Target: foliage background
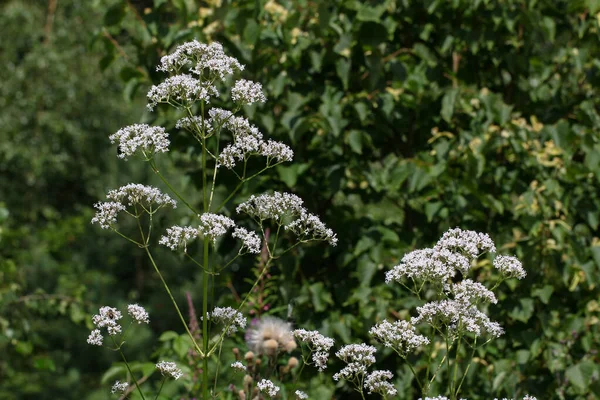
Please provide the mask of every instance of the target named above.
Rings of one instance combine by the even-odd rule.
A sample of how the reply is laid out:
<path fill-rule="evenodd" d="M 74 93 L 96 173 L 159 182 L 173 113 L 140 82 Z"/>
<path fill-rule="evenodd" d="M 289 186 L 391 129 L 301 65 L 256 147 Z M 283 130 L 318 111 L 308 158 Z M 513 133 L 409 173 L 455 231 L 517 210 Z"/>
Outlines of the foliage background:
<path fill-rule="evenodd" d="M 280 317 L 291 302 L 297 326 L 320 329 L 341 344 L 367 340 L 367 331 L 378 319 L 402 315 L 417 304 L 405 293 L 383 283 L 384 272 L 410 250 L 432 245 L 449 226 L 488 232 L 504 252 L 519 255 L 529 274 L 524 281 L 499 287 L 500 304 L 489 311 L 507 330 L 505 339 L 494 341 L 469 375 L 465 396 L 472 399 L 536 394 L 539 398 L 595 399 L 600 391 L 598 283 L 600 279 L 600 143 L 598 106 L 600 2 L 593 0 L 311 1 L 175 1 L 73 1 L 44 2 L 7 1 L 0 8 L 1 50 L 0 224 L 0 399 L 106 398 L 107 386 L 100 378 L 116 359 L 85 344 L 89 314 L 102 305 L 137 301 L 149 307 L 154 320 L 131 350 L 141 361 L 151 361 L 160 332 L 178 327 L 144 257 L 89 224 L 93 205 L 108 189 L 133 181 L 155 182 L 140 163 L 118 161 L 106 137 L 122 126 L 140 121 L 166 125 L 173 132 L 174 151 L 163 166 L 172 180 L 193 196 L 200 169 L 182 135 L 175 133 L 167 112 L 151 114 L 142 111 L 147 88 L 163 78 L 154 70 L 159 58 L 181 42 L 192 39 L 219 41 L 248 68 L 244 77 L 264 83 L 269 102 L 257 109 L 249 109 L 250 119 L 269 135 L 289 143 L 296 152 L 295 162 L 247 188 L 245 194 L 271 189 L 294 191 L 339 234 L 340 244 L 332 252 L 316 247 L 295 254 L 272 271 L 270 307 Z M 185 293 L 197 290 L 200 274 L 166 253 L 160 259 L 172 266 L 166 274 L 182 305 Z M 413 398 L 409 369 L 381 350 L 377 365 L 395 371 L 403 398 Z M 252 270 L 242 269 L 225 280 L 242 289 Z M 216 289 L 222 302 L 232 301 L 228 287 Z M 478 271 L 483 279 L 488 273 L 489 261 L 483 260 Z M 351 395 L 338 387 L 336 396 L 346 398 Z M 318 390 L 332 392 L 333 382 Z"/>

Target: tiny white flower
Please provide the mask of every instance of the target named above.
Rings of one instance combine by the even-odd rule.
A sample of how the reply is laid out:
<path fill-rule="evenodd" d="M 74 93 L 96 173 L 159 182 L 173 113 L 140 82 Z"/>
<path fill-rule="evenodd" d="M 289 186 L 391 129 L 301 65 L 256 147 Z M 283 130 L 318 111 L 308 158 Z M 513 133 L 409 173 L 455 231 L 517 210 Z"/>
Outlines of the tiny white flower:
<path fill-rule="evenodd" d="M 145 308 L 140 306 L 136 304 L 131 304 L 129 305 L 128 306 L 128 312 L 131 317 L 139 324 L 144 323 L 148 324 L 149 322 L 149 315 L 145 309 Z"/>
<path fill-rule="evenodd" d="M 245 228 L 240 227 L 236 227 L 232 235 L 233 237 L 242 241 L 242 247 L 240 251 L 244 249 L 250 253 L 256 254 L 260 253 L 261 245 L 261 240 L 259 236 L 255 232 L 246 230 Z"/>
<path fill-rule="evenodd" d="M 510 278 L 515 277 L 519 279 L 523 279 L 526 275 L 526 271 L 524 270 L 520 261 L 516 257 L 499 255 L 495 258 L 493 263 L 494 267 L 500 271 L 504 276 Z"/>
<path fill-rule="evenodd" d="M 369 332 L 377 341 L 381 342 L 384 346 L 392 348 L 404 357 L 409 353 L 422 346 L 429 344 L 429 339 L 416 333 L 415 327 L 407 321 L 402 320 L 391 323 L 385 320 L 380 323 L 373 326 Z"/>
<path fill-rule="evenodd" d="M 304 400 L 309 398 L 309 397 L 305 392 L 298 390 L 295 391 L 296 399 L 299 400 Z"/>
<path fill-rule="evenodd" d="M 241 80 L 236 81 L 231 91 L 231 98 L 235 103 L 247 105 L 259 102 L 263 103 L 267 100 L 265 96 L 262 91 L 262 84 L 243 79 L 239 79 Z"/>
<path fill-rule="evenodd" d="M 271 381 L 266 379 L 262 379 L 261 381 L 257 383 L 257 386 L 260 392 L 269 396 L 270 397 L 275 397 L 278 393 L 280 389 L 280 388 L 274 385 Z"/>
<path fill-rule="evenodd" d="M 308 331 L 304 329 L 298 329 L 292 332 L 295 338 L 307 344 L 312 353 L 312 359 L 320 372 L 324 371 L 327 367 L 327 363 L 330 349 L 334 344 L 334 340 L 324 336 L 317 331 Z"/>
<path fill-rule="evenodd" d="M 203 82 L 189 75 L 183 74 L 173 76 L 167 79 L 158 85 L 153 85 L 147 95 L 149 102 L 147 108 L 151 111 L 160 103 L 168 103 L 174 106 L 179 107 L 189 106 L 195 102 L 200 101 L 209 102 L 211 98 L 220 95 L 216 87 L 206 82 Z"/>
<path fill-rule="evenodd" d="M 156 205 L 158 209 L 163 206 L 170 206 L 176 209 L 176 202 L 167 195 L 163 193 L 157 188 L 140 184 L 135 184 L 131 183 L 114 190 L 110 190 L 107 195 L 107 199 L 129 206 L 137 204 L 148 206 Z"/>
<path fill-rule="evenodd" d="M 166 235 L 162 236 L 159 241 L 159 244 L 166 246 L 172 250 L 176 250 L 182 248 L 187 252 L 187 244 L 192 240 L 198 237 L 199 233 L 198 229 L 191 227 L 186 227 L 174 226 L 167 229 Z"/>
<path fill-rule="evenodd" d="M 394 396 L 397 394 L 397 390 L 394 387 L 388 380 L 392 379 L 393 375 L 389 370 L 381 371 L 377 370 L 367 375 L 365 380 L 364 387 L 371 393 L 377 393 L 383 396 Z"/>
<path fill-rule="evenodd" d="M 183 372 L 178 368 L 177 367 L 176 363 L 172 362 L 162 361 L 156 364 L 156 368 L 160 371 L 163 376 L 169 376 L 175 379 L 176 380 L 183 376 Z"/>
<path fill-rule="evenodd" d="M 170 142 L 164 128 L 160 127 L 153 127 L 146 124 L 135 124 L 121 129 L 115 133 L 109 136 L 111 143 L 118 143 L 119 152 L 118 157 L 123 158 L 134 155 L 139 149 L 146 158 L 151 158 L 153 154 L 161 152 L 168 152 Z"/>
<path fill-rule="evenodd" d="M 240 362 L 241 361 L 237 361 L 231 364 L 231 368 L 232 368 L 238 372 L 243 372 L 247 370 L 247 367 Z"/>
<path fill-rule="evenodd" d="M 125 392 L 129 386 L 130 385 L 126 382 L 121 382 L 117 380 L 114 384 L 111 389 L 111 392 L 112 394 L 121 393 L 121 394 Z"/>
<path fill-rule="evenodd" d="M 225 216 L 216 214 L 209 213 L 205 213 L 200 216 L 200 224 L 199 231 L 206 237 L 212 239 L 213 243 L 216 242 L 216 238 L 225 235 L 229 229 L 235 226 L 235 224 L 233 220 Z"/>
<path fill-rule="evenodd" d="M 127 208 L 120 203 L 116 202 L 99 202 L 93 206 L 98 210 L 90 222 L 94 223 L 98 223 L 102 229 L 108 229 L 113 225 L 117 223 L 117 216 L 119 212 L 123 211 Z"/>
<path fill-rule="evenodd" d="M 100 330 L 98 329 L 94 329 L 88 337 L 87 342 L 89 344 L 98 346 L 102 346 L 103 342 L 103 337 Z"/>
<path fill-rule="evenodd" d="M 258 220 L 274 219 L 280 221 L 286 216 L 297 216 L 306 210 L 302 207 L 303 201 L 299 197 L 293 194 L 275 192 L 272 194 L 265 194 L 258 196 L 252 195 L 247 201 L 240 204 L 236 209 L 237 213 L 246 213 L 251 217 Z"/>
<path fill-rule="evenodd" d="M 209 318 L 213 321 L 217 323 L 221 323 L 225 325 L 224 329 L 227 329 L 226 334 L 231 335 L 242 329 L 246 328 L 247 321 L 243 314 L 234 309 L 230 307 L 215 307 L 215 309 L 209 314 Z"/>
<path fill-rule="evenodd" d="M 353 344 L 344 346 L 335 354 L 338 358 L 347 364 L 341 371 L 333 375 L 333 379 L 337 381 L 341 379 L 348 380 L 352 380 L 355 378 L 360 378 L 366 374 L 368 367 L 375 363 L 376 360 L 374 355 L 377 351 L 375 347 L 363 343 L 361 344 Z"/>

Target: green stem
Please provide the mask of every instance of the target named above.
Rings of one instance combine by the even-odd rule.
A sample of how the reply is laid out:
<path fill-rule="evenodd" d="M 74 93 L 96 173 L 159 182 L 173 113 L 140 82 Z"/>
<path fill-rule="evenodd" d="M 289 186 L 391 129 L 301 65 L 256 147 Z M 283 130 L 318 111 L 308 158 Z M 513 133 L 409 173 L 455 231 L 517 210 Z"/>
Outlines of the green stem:
<path fill-rule="evenodd" d="M 477 341 L 477 335 L 474 340 L 473 347 L 473 351 L 472 351 L 469 363 L 467 366 L 465 371 L 456 391 L 456 395 L 457 397 L 459 393 L 463 383 L 471 366 L 472 365 L 476 349 L 477 349 L 476 345 Z"/>
<path fill-rule="evenodd" d="M 125 356 L 120 347 L 118 347 L 118 350 L 125 364 L 128 371 L 131 376 L 133 381 L 143 400 L 145 400 L 144 394 L 143 393 L 140 388 L 138 383 L 127 361 Z M 113 338 L 112 340 L 117 348 L 116 343 Z"/>
<path fill-rule="evenodd" d="M 148 248 L 145 247 L 146 252 L 151 262 L 163 285 L 174 306 L 179 317 L 181 321 L 184 326 L 187 333 L 200 357 L 204 358 L 206 353 L 201 350 L 195 339 L 189 329 L 188 325 L 183 316 L 167 284 L 159 270 Z"/>
<path fill-rule="evenodd" d="M 204 125 L 204 101 L 201 102 L 202 126 L 202 182 L 203 204 L 203 209 L 206 214 L 209 210 L 207 191 L 207 152 Z M 208 318 L 208 304 L 209 274 L 204 271 L 203 278 L 203 316 L 202 320 L 203 346 L 204 353 L 208 354 L 209 335 Z M 203 400 L 209 400 L 208 357 L 204 357 L 203 362 L 202 385 Z M 203 264 L 207 271 L 211 271 L 209 263 L 209 242 L 205 237 L 203 245 Z"/>
<path fill-rule="evenodd" d="M 153 266 L 163 285 L 175 308 L 189 337 L 194 345 L 196 350 L 201 357 L 205 357 L 205 353 L 199 347 L 190 331 L 187 323 L 183 317 L 181 312 L 167 284 L 159 270 L 157 265 L 153 258 L 147 245 L 146 246 L 142 246 L 146 252 Z M 141 236 L 142 236 L 142 241 L 146 242 L 141 224 L 138 217 L 137 221 Z"/>
<path fill-rule="evenodd" d="M 196 215 L 199 213 L 174 189 L 166 179 L 160 172 L 156 167 L 155 163 L 151 160 L 150 165 L 152 169 L 159 177 L 165 184 L 174 195 L 181 201 Z"/>
<path fill-rule="evenodd" d="M 164 378 L 162 379 L 160 387 L 156 395 L 155 400 L 157 400 L 161 392 L 163 387 L 166 380 L 166 377 L 162 377 Z"/>
<path fill-rule="evenodd" d="M 144 245 L 128 237 L 121 233 L 117 230 L 113 228 L 112 230 L 120 236 L 132 243 L 136 244 L 139 248 L 144 247 Z"/>
<path fill-rule="evenodd" d="M 213 392 L 216 393 L 217 388 L 218 376 L 221 362 L 220 355 L 221 357 L 222 344 L 223 342 L 221 341 L 219 348 L 217 359 L 217 363 L 215 376 L 215 380 Z"/>
<path fill-rule="evenodd" d="M 458 341 L 457 343 L 454 364 L 454 372 L 453 377 L 451 383 L 451 398 L 452 400 L 456 400 L 456 398 L 457 392 L 455 391 L 457 382 L 458 366 L 459 366 L 460 346 L 462 338 L 462 335 L 459 335 Z"/>
<path fill-rule="evenodd" d="M 429 353 L 427 366 L 425 378 L 425 381 L 428 382 L 426 387 L 424 388 L 424 392 L 422 393 L 422 397 L 425 398 L 428 393 L 429 387 L 432 381 L 430 381 L 430 369 L 434 350 L 435 342 L 434 343 L 435 337 L 435 330 L 432 326 L 432 331 L 430 339 L 429 337 L 430 343 L 430 349 Z"/>

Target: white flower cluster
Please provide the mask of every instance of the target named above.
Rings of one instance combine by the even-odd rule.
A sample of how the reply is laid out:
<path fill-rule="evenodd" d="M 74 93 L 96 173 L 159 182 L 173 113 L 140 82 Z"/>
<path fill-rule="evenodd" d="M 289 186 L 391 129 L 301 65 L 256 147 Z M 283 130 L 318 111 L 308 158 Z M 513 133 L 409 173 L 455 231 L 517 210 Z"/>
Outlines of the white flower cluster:
<path fill-rule="evenodd" d="M 244 70 L 244 66 L 239 63 L 235 58 L 227 56 L 223 50 L 223 46 L 219 43 L 215 42 L 208 44 L 201 43 L 194 39 L 193 41 L 185 43 L 177 47 L 174 52 L 161 58 L 157 70 L 172 73 L 179 73 L 184 67 L 188 66 L 191 71 L 199 75 L 206 75 L 208 79 L 216 77 L 223 79 L 227 76 L 235 72 Z"/>
<path fill-rule="evenodd" d="M 254 232 L 246 229 L 242 227 L 236 227 L 232 235 L 233 237 L 242 241 L 242 247 L 240 251 L 244 250 L 244 249 L 250 253 L 256 254 L 260 253 L 261 247 L 261 240 L 259 236 Z"/>
<path fill-rule="evenodd" d="M 308 347 L 312 354 L 312 359 L 320 372 L 324 371 L 327 367 L 327 363 L 329 356 L 329 352 L 334 343 L 334 339 L 326 337 L 321 334 L 317 331 L 308 331 L 304 329 L 298 329 L 292 332 L 295 338 L 302 342 L 307 343 Z"/>
<path fill-rule="evenodd" d="M 234 309 L 230 307 L 220 308 L 222 307 L 216 307 L 209 315 L 209 319 L 217 323 L 221 323 L 225 325 L 226 333 L 227 335 L 231 335 L 242 329 L 246 328 L 247 321 L 243 314 Z"/>
<path fill-rule="evenodd" d="M 271 381 L 266 379 L 262 379 L 261 381 L 257 383 L 257 386 L 260 392 L 269 396 L 270 397 L 276 397 L 280 389 L 278 386 L 274 385 Z"/>
<path fill-rule="evenodd" d="M 453 253 L 446 249 L 439 251 L 432 249 L 421 249 L 410 252 L 402 258 L 401 263 L 386 273 L 386 283 L 393 281 L 401 282 L 405 278 L 410 278 L 429 282 L 442 283 L 455 276 L 457 269 L 466 272 L 470 267 L 470 261 L 462 255 L 457 253 Z"/>
<path fill-rule="evenodd" d="M 480 301 L 496 304 L 497 303 L 497 299 L 494 293 L 488 289 L 482 284 L 469 279 L 466 279 L 460 282 L 451 284 L 449 290 L 454 296 L 454 300 L 471 303 L 476 303 Z"/>
<path fill-rule="evenodd" d="M 526 275 L 526 271 L 524 270 L 520 261 L 516 257 L 510 256 L 504 256 L 500 255 L 495 258 L 493 263 L 494 267 L 500 271 L 505 277 L 510 278 L 515 277 L 519 279 L 523 279 Z"/>
<path fill-rule="evenodd" d="M 240 362 L 241 361 L 236 361 L 230 365 L 231 368 L 238 372 L 243 372 L 247 370 L 247 367 Z"/>
<path fill-rule="evenodd" d="M 375 363 L 376 360 L 374 355 L 376 352 L 376 348 L 372 346 L 363 343 L 361 344 L 353 344 L 342 347 L 336 354 L 336 356 L 347 364 L 340 372 L 333 375 L 333 379 L 337 381 L 340 379 L 349 380 L 365 375 L 367 372 L 368 367 Z"/>
<path fill-rule="evenodd" d="M 205 213 L 200 216 L 200 225 L 198 231 L 205 237 L 212 239 L 213 243 L 215 243 L 217 238 L 226 234 L 229 229 L 235 226 L 235 224 L 233 220 L 225 216 L 216 214 L 209 213 Z"/>
<path fill-rule="evenodd" d="M 153 127 L 146 124 L 135 124 L 121 129 L 108 137 L 112 143 L 118 142 L 119 153 L 117 157 L 124 158 L 134 155 L 138 149 L 141 151 L 145 158 L 149 158 L 156 153 L 169 151 L 169 144 L 168 135 L 163 127 Z"/>
<path fill-rule="evenodd" d="M 169 376 L 175 379 L 176 380 L 180 378 L 183 374 L 182 370 L 177 367 L 176 363 L 172 362 L 162 361 L 156 364 L 156 368 L 160 371 L 163 376 Z"/>
<path fill-rule="evenodd" d="M 496 338 L 502 335 L 504 332 L 503 328 L 496 322 L 490 320 L 489 317 L 468 302 L 460 300 L 442 300 L 440 301 L 434 301 L 417 308 L 418 315 L 411 318 L 411 323 L 414 325 L 424 322 L 439 328 L 440 324 L 448 327 L 450 331 L 456 334 L 459 331 L 465 331 L 481 337 L 484 333 L 490 336 Z"/>
<path fill-rule="evenodd" d="M 113 394 L 120 393 L 124 393 L 127 389 L 129 386 L 130 385 L 126 382 L 121 382 L 117 380 L 114 384 L 111 389 L 111 393 Z"/>
<path fill-rule="evenodd" d="M 236 209 L 237 213 L 245 213 L 252 217 L 260 226 L 264 220 L 273 219 L 279 224 L 283 224 L 287 220 L 291 219 L 293 220 L 283 227 L 298 236 L 300 240 L 321 240 L 326 241 L 334 247 L 338 240 L 336 234 L 330 229 L 325 226 L 316 215 L 310 214 L 303 206 L 303 200 L 294 194 L 274 192 L 273 194 L 265 194 L 258 196 L 252 195 L 247 201 L 240 204 Z"/>
<path fill-rule="evenodd" d="M 123 211 L 127 208 L 120 203 L 116 202 L 100 202 L 93 205 L 97 210 L 95 215 L 90 222 L 94 223 L 98 223 L 102 229 L 108 229 L 117 222 L 117 216 L 119 212 Z"/>
<path fill-rule="evenodd" d="M 159 245 L 160 244 L 170 248 L 172 250 L 176 250 L 182 248 L 187 252 L 187 246 L 188 242 L 198 237 L 199 234 L 198 229 L 189 226 L 183 227 L 178 226 L 174 226 L 167 229 L 166 235 L 162 236 L 159 241 Z"/>
<path fill-rule="evenodd" d="M 288 146 L 280 142 L 274 141 L 269 139 L 260 143 L 259 154 L 267 158 L 267 164 L 270 164 L 270 161 L 274 159 L 278 162 L 289 162 L 293 160 L 294 153 L 292 149 Z"/>
<path fill-rule="evenodd" d="M 105 328 L 109 335 L 113 336 L 122 332 L 122 327 L 118 322 L 122 317 L 122 313 L 115 308 L 104 306 L 99 309 L 99 314 L 93 316 L 92 321 L 98 329 L 94 329 L 88 337 L 87 342 L 89 344 L 98 346 L 102 346 L 103 342 L 103 337 L 100 329 Z"/>
<path fill-rule="evenodd" d="M 127 310 L 128 308 L 128 313 L 133 319 L 133 320 L 139 324 L 144 323 L 149 324 L 149 315 L 145 308 L 136 304 L 129 304 Z"/>
<path fill-rule="evenodd" d="M 385 346 L 393 349 L 403 357 L 414 350 L 422 346 L 430 343 L 429 339 L 416 333 L 415 327 L 407 321 L 401 320 L 392 323 L 386 320 L 385 320 L 370 329 L 369 334 L 373 336 L 376 340 Z"/>
<path fill-rule="evenodd" d="M 226 76 L 238 71 L 242 71 L 245 68 L 235 58 L 226 56 L 220 43 L 214 42 L 209 45 L 194 40 L 178 46 L 172 54 L 161 57 L 161 63 L 156 70 L 171 73 L 179 73 L 184 67 L 188 66 L 190 71 L 207 79 L 211 80 L 217 77 L 223 80 Z"/>
<path fill-rule="evenodd" d="M 219 108 L 213 107 L 208 112 L 210 117 L 209 121 L 212 126 L 216 129 L 220 129 L 222 127 L 233 117 L 233 112 Z"/>
<path fill-rule="evenodd" d="M 117 189 L 109 191 L 107 195 L 108 199 L 118 202 L 124 205 L 132 206 L 135 204 L 150 205 L 155 204 L 159 207 L 166 206 L 168 205 L 176 209 L 176 202 L 166 194 L 163 193 L 157 188 L 140 184 L 135 184 L 131 183 Z"/>
<path fill-rule="evenodd" d="M 162 193 L 159 189 L 152 187 L 139 184 L 129 184 L 118 189 L 109 191 L 106 198 L 113 201 L 96 203 L 94 206 L 97 210 L 95 215 L 90 222 L 94 223 L 98 223 L 103 230 L 109 228 L 117 222 L 117 216 L 119 212 L 126 210 L 126 206 L 132 206 L 139 203 L 144 211 L 150 212 L 155 211 L 160 208 L 168 205 L 176 209 L 176 202 L 167 195 Z M 153 209 L 154 205 L 158 206 Z"/>
<path fill-rule="evenodd" d="M 262 84 L 243 79 L 239 79 L 241 80 L 236 81 L 231 91 L 231 97 L 234 102 L 238 104 L 245 105 L 249 105 L 258 102 L 264 103 L 267 100 L 265 96 L 262 91 Z"/>
<path fill-rule="evenodd" d="M 210 99 L 219 95 L 218 89 L 213 85 L 195 78 L 186 74 L 172 76 L 158 85 L 153 85 L 147 95 L 149 102 L 147 106 L 149 111 L 153 111 L 157 104 L 162 103 L 167 103 L 177 107 L 190 105 L 197 101 L 201 101 L 210 102 Z"/>
<path fill-rule="evenodd" d="M 324 223 L 320 220 L 318 216 L 302 211 L 299 217 L 284 228 L 294 233 L 302 239 L 308 237 L 312 240 L 320 240 L 327 241 L 331 246 L 336 246 L 338 240 L 336 235 L 333 230 L 326 227 Z"/>
<path fill-rule="evenodd" d="M 120 325 L 117 321 L 122 318 L 122 313 L 115 308 L 104 306 L 99 309 L 99 314 L 92 316 L 92 322 L 99 328 L 107 328 L 108 334 L 112 336 L 121 333 L 122 329 Z"/>
<path fill-rule="evenodd" d="M 233 135 L 233 142 L 225 147 L 221 152 L 217 161 L 217 166 L 223 166 L 229 169 L 233 169 L 239 161 L 247 160 L 251 155 L 260 155 L 266 157 L 268 166 L 274 160 L 279 163 L 293 160 L 293 151 L 286 145 L 282 143 L 270 140 L 264 141 L 262 135 L 256 127 L 248 122 L 248 120 L 242 117 L 234 117 L 230 116 L 223 124 Z M 218 117 L 223 118 L 223 114 Z M 219 122 L 215 120 L 214 124 Z M 210 119 L 214 120 L 215 116 Z"/>
<path fill-rule="evenodd" d="M 304 400 L 309 398 L 309 397 L 305 392 L 298 390 L 295 391 L 296 399 L 299 400 Z"/>
<path fill-rule="evenodd" d="M 213 127 L 210 120 L 205 120 L 200 116 L 194 116 L 192 117 L 185 117 L 177 121 L 175 127 L 178 129 L 185 129 L 193 133 L 204 132 L 204 137 L 206 138 L 212 135 Z"/>
<path fill-rule="evenodd" d="M 240 204 L 236 209 L 237 213 L 245 213 L 254 219 L 261 221 L 269 219 L 273 219 L 280 222 L 287 216 L 295 217 L 299 215 L 304 211 L 303 204 L 303 200 L 294 194 L 274 192 L 273 194 L 265 194 L 258 196 L 252 195 L 247 201 Z"/>
<path fill-rule="evenodd" d="M 494 244 L 488 234 L 475 232 L 476 231 L 465 231 L 458 228 L 454 228 L 444 233 L 441 239 L 437 243 L 434 248 L 434 250 L 439 251 L 444 248 L 452 251 L 465 253 L 474 258 L 485 252 L 495 253 L 496 249 Z"/>
<path fill-rule="evenodd" d="M 537 400 L 537 398 L 533 396 L 531 396 L 527 394 L 527 395 L 524 396 L 522 400 Z M 512 399 L 504 398 L 500 400 L 514 400 Z M 495 400 L 499 400 L 501 399 L 495 398 L 493 399 Z"/>
<path fill-rule="evenodd" d="M 377 370 L 367 375 L 364 383 L 364 387 L 368 390 L 369 393 L 377 393 L 385 397 L 388 396 L 394 396 L 397 394 L 397 390 L 395 388 L 388 380 L 392 379 L 393 375 L 390 371 L 386 370 Z"/>

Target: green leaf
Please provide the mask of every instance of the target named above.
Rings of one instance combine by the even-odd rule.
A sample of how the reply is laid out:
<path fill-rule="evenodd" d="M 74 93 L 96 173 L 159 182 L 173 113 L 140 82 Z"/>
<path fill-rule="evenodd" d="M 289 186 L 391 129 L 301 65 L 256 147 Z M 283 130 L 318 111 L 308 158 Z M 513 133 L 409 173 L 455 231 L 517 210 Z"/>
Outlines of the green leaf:
<path fill-rule="evenodd" d="M 33 362 L 34 367 L 38 370 L 42 370 L 54 372 L 56 368 L 54 361 L 50 357 L 44 356 L 40 356 L 42 357 L 36 357 Z"/>
<path fill-rule="evenodd" d="M 250 45 L 254 45 L 257 41 L 260 36 L 260 27 L 258 23 L 253 19 L 248 19 L 242 36 L 245 42 Z"/>
<path fill-rule="evenodd" d="M 574 386 L 582 392 L 586 392 L 591 382 L 591 378 L 596 368 L 594 362 L 590 361 L 583 361 L 579 363 L 568 368 L 565 372 L 565 377 L 569 380 L 570 384 Z"/>
<path fill-rule="evenodd" d="M 280 165 L 276 167 L 277 172 L 281 180 L 291 189 L 295 187 L 297 182 L 298 177 L 304 173 L 309 167 L 309 164 L 304 164 L 296 163 L 289 166 L 284 166 Z"/>
<path fill-rule="evenodd" d="M 192 343 L 190 337 L 186 334 L 177 337 L 173 342 L 173 349 L 177 355 L 181 358 L 182 358 L 187 354 L 188 350 L 192 347 Z"/>
<path fill-rule="evenodd" d="M 436 213 L 439 211 L 443 204 L 440 202 L 427 202 L 425 206 L 425 212 L 427 219 L 428 222 L 431 222 Z"/>
<path fill-rule="evenodd" d="M 459 88 L 453 88 L 448 91 L 444 96 L 442 100 L 441 116 L 446 122 L 450 123 L 452 117 L 454 113 L 456 99 L 459 92 Z"/>
<path fill-rule="evenodd" d="M 543 304 L 548 304 L 550 297 L 554 291 L 554 287 L 550 285 L 545 285 L 541 288 L 537 288 L 532 291 L 532 296 L 537 297 L 541 300 Z"/>
<path fill-rule="evenodd" d="M 348 143 L 350 146 L 353 152 L 358 154 L 362 154 L 362 131 L 353 130 L 349 132 L 348 137 Z"/>
<path fill-rule="evenodd" d="M 165 331 L 164 334 L 163 332 L 159 338 L 159 341 L 163 342 L 172 340 L 180 336 L 179 335 L 179 334 L 173 331 Z"/>
<path fill-rule="evenodd" d="M 118 2 L 110 7 L 107 11 L 104 16 L 104 25 L 109 26 L 114 26 L 120 24 L 126 14 L 126 8 L 124 2 Z"/>
<path fill-rule="evenodd" d="M 323 282 L 319 282 L 312 284 L 309 288 L 311 295 L 312 303 L 316 312 L 322 312 L 327 309 L 327 305 L 334 305 L 333 300 L 329 291 L 324 286 Z"/>
<path fill-rule="evenodd" d="M 345 90 L 348 90 L 350 71 L 351 61 L 345 58 L 341 58 L 336 61 L 335 68 L 336 66 L 336 72 L 342 83 Z"/>

